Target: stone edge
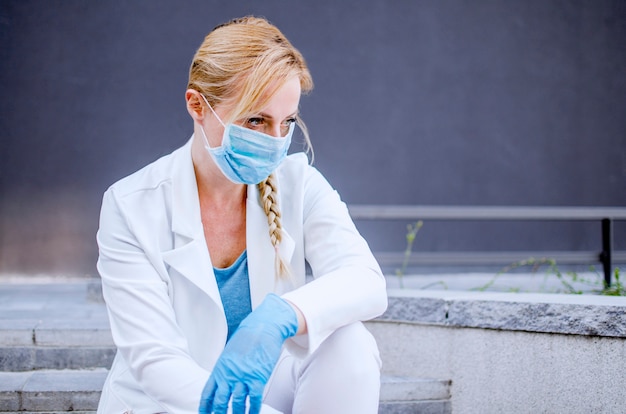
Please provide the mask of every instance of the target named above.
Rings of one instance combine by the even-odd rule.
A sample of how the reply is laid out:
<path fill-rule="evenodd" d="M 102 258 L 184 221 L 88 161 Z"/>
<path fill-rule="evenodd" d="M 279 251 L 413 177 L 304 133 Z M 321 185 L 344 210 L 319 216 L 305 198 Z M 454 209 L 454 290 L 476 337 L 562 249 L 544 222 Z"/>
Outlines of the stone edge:
<path fill-rule="evenodd" d="M 504 330 L 626 338 L 626 298 L 567 295 L 476 292 L 431 291 L 409 290 L 389 290 L 389 305 L 387 311 L 375 320 L 429 324 L 453 327 L 482 328 Z"/>

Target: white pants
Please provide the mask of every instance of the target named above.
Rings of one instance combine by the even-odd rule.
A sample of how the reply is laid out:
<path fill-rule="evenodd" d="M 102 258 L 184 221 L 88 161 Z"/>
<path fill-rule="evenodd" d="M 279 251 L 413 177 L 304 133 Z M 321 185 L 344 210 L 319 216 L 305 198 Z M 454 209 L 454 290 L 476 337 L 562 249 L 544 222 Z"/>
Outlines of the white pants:
<path fill-rule="evenodd" d="M 355 323 L 339 329 L 326 339 L 314 353 L 303 359 L 298 358 L 284 349 L 265 389 L 264 404 L 284 414 L 374 414 L 378 413 L 381 362 L 375 340 L 362 323 Z"/>

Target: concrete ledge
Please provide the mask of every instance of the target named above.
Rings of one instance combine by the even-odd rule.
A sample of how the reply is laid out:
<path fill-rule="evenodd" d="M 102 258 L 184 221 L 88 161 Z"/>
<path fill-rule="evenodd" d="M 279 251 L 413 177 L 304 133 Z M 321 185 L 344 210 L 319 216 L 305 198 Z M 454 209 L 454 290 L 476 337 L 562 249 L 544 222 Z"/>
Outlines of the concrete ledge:
<path fill-rule="evenodd" d="M 390 289 L 389 294 L 389 306 L 386 312 L 376 320 L 429 324 L 456 327 L 482 328 L 517 331 L 552 333 L 626 338 L 626 298 L 589 295 L 542 294 L 530 293 L 475 292 Z"/>

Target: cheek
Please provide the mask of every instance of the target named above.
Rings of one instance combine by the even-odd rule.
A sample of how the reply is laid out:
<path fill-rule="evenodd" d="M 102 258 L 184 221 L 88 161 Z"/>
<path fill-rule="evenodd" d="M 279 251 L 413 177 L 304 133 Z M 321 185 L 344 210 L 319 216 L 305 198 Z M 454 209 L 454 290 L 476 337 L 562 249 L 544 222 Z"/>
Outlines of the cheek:
<path fill-rule="evenodd" d="M 219 125 L 205 125 L 204 130 L 207 139 L 211 148 L 217 147 L 222 144 L 223 135 L 224 131 L 224 127 L 218 124 Z"/>

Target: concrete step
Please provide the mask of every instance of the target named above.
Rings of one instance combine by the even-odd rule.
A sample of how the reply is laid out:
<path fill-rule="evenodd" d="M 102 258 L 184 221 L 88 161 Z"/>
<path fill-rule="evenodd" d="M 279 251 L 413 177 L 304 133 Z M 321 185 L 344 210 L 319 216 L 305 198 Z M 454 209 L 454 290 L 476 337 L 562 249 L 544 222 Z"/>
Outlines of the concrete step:
<path fill-rule="evenodd" d="M 44 321 L 30 320 L 17 320 L 0 320 L 0 371 L 14 372 L 47 369 L 71 369 L 110 368 L 115 354 L 115 349 L 107 320 L 90 321 L 78 320 L 71 321 L 65 320 Z"/>
<path fill-rule="evenodd" d="M 19 372 L 0 372 L 0 412 L 58 413 L 72 412 L 77 413 L 90 413 L 96 410 L 100 395 L 107 373 L 107 369 L 94 369 L 92 370 L 50 370 Z M 379 414 L 450 414 L 450 381 L 385 376 L 382 378 Z"/>
<path fill-rule="evenodd" d="M 109 368 L 115 354 L 115 349 L 111 335 L 106 308 L 102 302 L 93 299 L 89 292 L 92 281 L 75 281 L 71 283 L 25 284 L 0 284 L 0 371 L 16 372 L 36 370 Z"/>
<path fill-rule="evenodd" d="M 94 411 L 97 407 L 101 391 L 108 371 L 104 369 L 97 369 L 93 370 L 51 370 L 20 372 L 0 372 L 0 412 L 59 412 Z"/>
<path fill-rule="evenodd" d="M 381 380 L 381 388 L 380 397 L 379 414 L 447 414 L 451 413 L 450 394 L 451 381 L 447 380 L 401 377 L 383 376 Z"/>
<path fill-rule="evenodd" d="M 0 347 L 0 371 L 5 372 L 18 372 L 38 370 L 63 370 L 68 369 L 73 370 L 82 369 L 105 368 L 110 368 L 116 351 L 114 347 L 52 347 L 26 346 L 24 347 Z"/>

